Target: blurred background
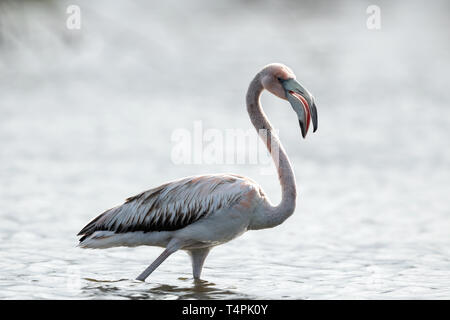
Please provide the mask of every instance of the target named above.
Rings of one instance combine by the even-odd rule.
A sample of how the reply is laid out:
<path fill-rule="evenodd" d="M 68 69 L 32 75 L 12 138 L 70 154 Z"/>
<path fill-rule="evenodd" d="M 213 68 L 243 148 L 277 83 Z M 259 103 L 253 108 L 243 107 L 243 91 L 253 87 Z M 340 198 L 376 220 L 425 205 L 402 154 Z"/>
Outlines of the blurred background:
<path fill-rule="evenodd" d="M 55 1 L 0 0 L 0 299 L 90 299 L 95 298 L 204 299 L 351 299 L 450 298 L 450 211 L 449 207 L 450 151 L 448 140 L 450 132 L 450 90 L 449 1 L 248 1 Z M 201 121 L 204 129 L 251 129 L 245 106 L 245 94 L 250 80 L 266 63 L 283 62 L 295 72 L 299 81 L 314 94 L 319 114 L 319 130 L 303 139 L 290 105 L 266 93 L 262 98 L 263 107 L 276 128 L 294 166 L 300 192 L 296 213 L 278 228 L 249 233 L 212 251 L 205 264 L 202 283 L 193 283 L 189 258 L 182 251 L 171 256 L 144 284 L 133 280 L 162 250 L 150 247 L 85 250 L 76 248 L 78 231 L 96 215 L 137 193 L 176 178 L 203 173 L 232 172 L 248 176 L 260 183 L 274 203 L 281 199 L 277 175 L 262 174 L 259 165 L 217 164 L 175 164 L 171 159 L 173 130 L 183 128 L 192 131 L 195 121 Z M 67 28 L 67 7 L 76 4 L 81 10 L 80 30 Z M 368 5 L 380 7 L 380 30 L 372 30 L 366 26 Z"/>

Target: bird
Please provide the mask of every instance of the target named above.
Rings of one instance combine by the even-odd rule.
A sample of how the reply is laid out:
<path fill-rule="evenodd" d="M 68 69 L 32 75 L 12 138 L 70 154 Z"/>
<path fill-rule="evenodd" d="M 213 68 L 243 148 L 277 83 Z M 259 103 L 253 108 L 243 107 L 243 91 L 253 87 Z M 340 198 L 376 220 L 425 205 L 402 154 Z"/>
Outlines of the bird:
<path fill-rule="evenodd" d="M 297 193 L 296 182 L 293 170 L 287 154 L 260 104 L 260 97 L 265 90 L 290 103 L 298 118 L 301 133 L 304 139 L 312 123 L 314 133 L 318 126 L 317 109 L 313 95 L 297 81 L 294 72 L 282 63 L 272 63 L 263 67 L 255 76 L 249 85 L 246 96 L 246 105 L 249 117 L 271 156 L 277 171 L 282 193 L 280 204 L 274 205 L 260 186 L 250 178 L 235 174 L 211 174 L 186 177 L 166 183 L 126 199 L 124 203 L 105 211 L 90 222 L 77 235 L 81 236 L 78 246 L 82 248 L 95 248 L 102 249 L 121 246 L 132 247 L 144 245 L 164 248 L 163 252 L 135 279 L 143 281 L 171 255 L 179 250 L 187 251 L 191 258 L 193 279 L 200 279 L 205 260 L 212 248 L 228 242 L 248 231 L 277 227 L 295 212 Z"/>

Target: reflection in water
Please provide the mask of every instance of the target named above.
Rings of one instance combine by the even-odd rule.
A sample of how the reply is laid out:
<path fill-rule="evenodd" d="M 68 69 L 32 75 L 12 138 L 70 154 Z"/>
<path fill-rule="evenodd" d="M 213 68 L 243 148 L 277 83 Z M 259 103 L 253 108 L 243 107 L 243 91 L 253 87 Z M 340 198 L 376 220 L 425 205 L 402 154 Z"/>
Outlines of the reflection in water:
<path fill-rule="evenodd" d="M 123 279 L 111 281 L 112 280 L 98 280 L 90 278 L 84 278 L 88 283 L 82 289 L 84 295 L 99 298 L 105 298 L 122 297 L 128 299 L 219 299 L 251 299 L 251 297 L 231 290 L 218 288 L 215 283 L 204 280 L 184 278 L 177 278 L 187 284 L 179 286 L 164 284 L 159 284 L 153 287 L 151 283 L 149 283 L 133 280 Z"/>

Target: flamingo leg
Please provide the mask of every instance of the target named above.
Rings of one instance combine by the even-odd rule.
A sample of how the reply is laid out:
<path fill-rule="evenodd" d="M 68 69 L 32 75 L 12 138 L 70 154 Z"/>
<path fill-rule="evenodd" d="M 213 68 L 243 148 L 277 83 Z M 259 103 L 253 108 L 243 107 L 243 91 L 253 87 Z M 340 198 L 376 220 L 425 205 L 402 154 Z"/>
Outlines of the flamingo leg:
<path fill-rule="evenodd" d="M 177 251 L 179 247 L 173 247 L 173 246 L 165 249 L 158 258 L 143 271 L 136 279 L 136 280 L 143 281 L 164 261 L 173 253 Z"/>
<path fill-rule="evenodd" d="M 202 248 L 200 249 L 193 249 L 188 251 L 191 257 L 192 263 L 193 275 L 194 279 L 199 279 L 201 274 L 204 262 L 208 254 L 209 254 L 210 248 Z"/>

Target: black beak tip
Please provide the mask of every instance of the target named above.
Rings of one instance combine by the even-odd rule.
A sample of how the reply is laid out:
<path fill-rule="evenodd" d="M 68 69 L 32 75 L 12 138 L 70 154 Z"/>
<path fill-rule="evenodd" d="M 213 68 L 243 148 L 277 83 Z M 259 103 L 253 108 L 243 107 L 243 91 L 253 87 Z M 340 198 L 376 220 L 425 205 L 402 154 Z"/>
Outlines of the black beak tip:
<path fill-rule="evenodd" d="M 317 108 L 315 104 L 315 102 L 313 102 L 311 110 L 311 116 L 313 124 L 313 132 L 316 132 L 318 128 L 318 121 Z"/>
<path fill-rule="evenodd" d="M 307 133 L 303 124 L 299 119 L 299 123 L 301 130 L 302 137 L 304 138 L 306 137 L 306 133 Z"/>

